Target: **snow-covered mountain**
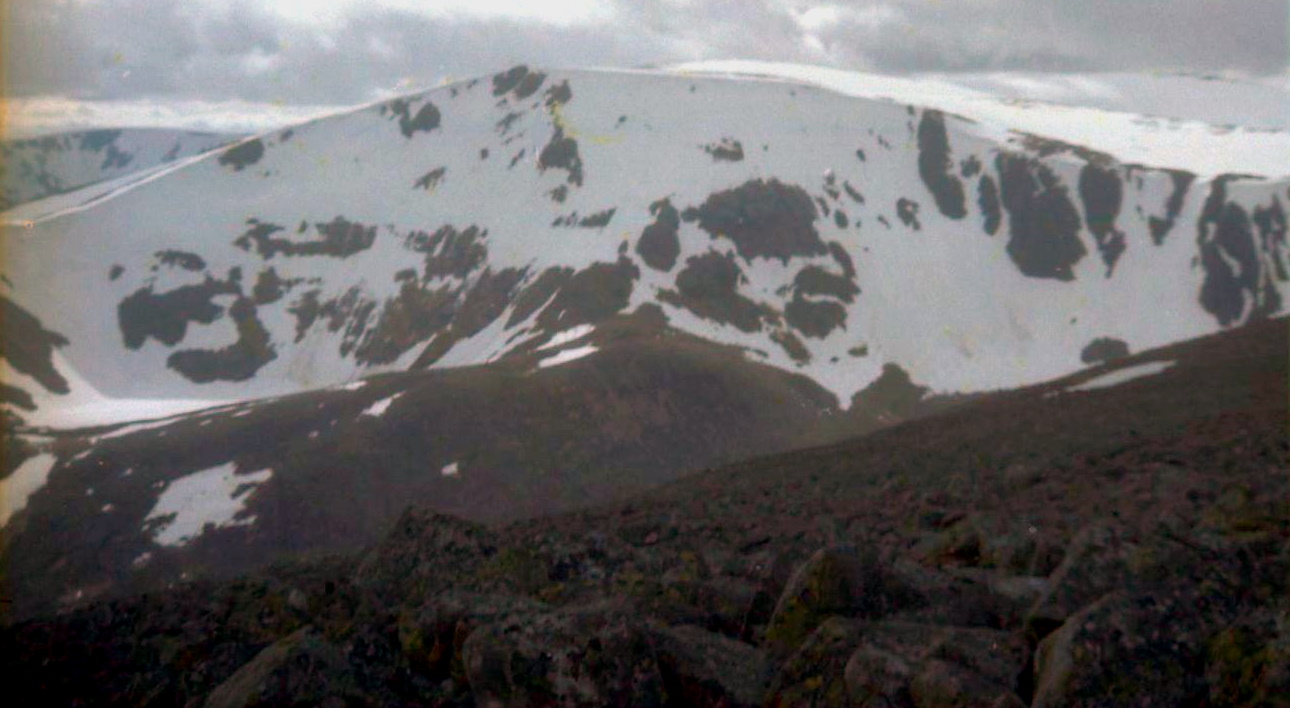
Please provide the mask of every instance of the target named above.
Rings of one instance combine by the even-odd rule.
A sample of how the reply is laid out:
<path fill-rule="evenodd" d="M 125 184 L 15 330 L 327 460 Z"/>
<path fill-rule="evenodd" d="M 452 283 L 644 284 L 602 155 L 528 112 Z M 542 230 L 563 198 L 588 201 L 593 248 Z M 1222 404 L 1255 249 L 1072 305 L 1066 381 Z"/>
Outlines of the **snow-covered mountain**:
<path fill-rule="evenodd" d="M 0 211 L 43 198 L 64 193 L 192 156 L 231 142 L 236 137 L 211 133 L 162 129 L 132 128 L 71 132 L 0 142 L 0 172 L 3 189 L 0 199 Z"/>
<path fill-rule="evenodd" d="M 248 567 L 277 552 L 354 546 L 375 538 L 410 500 L 473 518 L 515 518 L 605 500 L 723 460 L 826 441 L 919 415 L 958 396 L 1041 383 L 1105 361 L 1284 313 L 1290 270 L 1284 209 L 1290 194 L 1290 133 L 1000 99 L 969 88 L 792 66 L 723 62 L 652 71 L 514 69 L 282 129 L 49 201 L 9 219 L 3 235 L 3 396 L 7 418 L 26 421 L 6 459 L 4 525 L 12 567 L 41 578 L 26 589 L 32 602 L 116 588 L 145 569 L 156 578 Z"/>
<path fill-rule="evenodd" d="M 1008 71 L 1004 72 L 940 74 L 922 75 L 923 80 L 933 80 L 979 91 L 1011 101 L 1097 108 L 1113 112 L 1136 114 L 1148 119 L 1174 119 L 1178 121 L 1200 121 L 1218 128 L 1284 130 L 1290 128 L 1290 113 L 1286 109 L 1290 96 L 1290 74 L 1269 77 L 1177 72 L 1123 72 L 1057 73 Z"/>
<path fill-rule="evenodd" d="M 1114 339 L 1137 351 L 1281 311 L 1287 287 L 1284 218 L 1290 133 L 1199 130 L 1196 124 L 1157 124 L 1093 109 L 1027 107 L 898 80 L 775 65 L 713 64 L 660 72 L 512 70 L 266 134 L 155 175 L 100 199 L 6 230 L 8 296 L 67 344 L 42 351 L 44 379 L 18 365 L 9 380 L 51 407 L 95 394 L 118 398 L 239 399 L 309 390 L 381 371 L 480 364 L 533 350 L 563 331 L 655 304 L 675 328 L 745 349 L 749 358 L 811 377 L 846 404 L 891 362 L 937 392 L 1016 387 L 1080 368 L 1082 351 L 1096 340 Z M 52 397 L 69 378 L 78 380 L 69 397 Z"/>

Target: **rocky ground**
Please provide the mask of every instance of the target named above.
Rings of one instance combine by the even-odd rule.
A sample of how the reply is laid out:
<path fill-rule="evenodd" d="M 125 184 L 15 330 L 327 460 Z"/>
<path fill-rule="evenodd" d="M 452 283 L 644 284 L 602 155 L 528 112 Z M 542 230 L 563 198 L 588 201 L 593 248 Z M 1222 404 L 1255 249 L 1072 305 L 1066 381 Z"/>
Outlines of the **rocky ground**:
<path fill-rule="evenodd" d="M 490 527 L 411 507 L 377 546 L 357 556 L 305 558 L 229 582 L 193 582 L 143 596 L 101 602 L 6 627 L 1 638 L 10 692 L 41 697 L 42 705 L 231 706 L 271 705 L 610 706 L 1283 706 L 1290 704 L 1290 442 L 1287 435 L 1287 327 L 1282 319 L 1144 355 L 1177 363 L 1164 373 L 1106 389 L 1066 393 L 1063 388 L 1090 376 L 1006 395 L 839 444 L 706 470 L 614 506 Z"/>

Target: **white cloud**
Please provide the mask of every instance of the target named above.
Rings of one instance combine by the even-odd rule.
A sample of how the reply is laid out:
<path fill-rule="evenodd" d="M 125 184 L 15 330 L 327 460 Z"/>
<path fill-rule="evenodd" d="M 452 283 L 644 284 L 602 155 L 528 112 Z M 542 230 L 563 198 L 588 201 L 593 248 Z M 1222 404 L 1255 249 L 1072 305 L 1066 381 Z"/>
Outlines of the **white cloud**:
<path fill-rule="evenodd" d="M 884 4 L 870 5 L 860 8 L 847 7 L 834 4 L 814 6 L 795 14 L 795 21 L 802 30 L 809 33 L 825 31 L 844 25 L 858 26 L 867 29 L 876 29 L 905 20 L 905 15 L 896 7 Z"/>
<path fill-rule="evenodd" d="M 836 5 L 824 5 L 813 7 L 801 13 L 796 19 L 800 27 L 806 31 L 813 32 L 833 26 L 839 23 L 843 19 L 844 9 Z"/>
<path fill-rule="evenodd" d="M 158 127 L 229 133 L 254 133 L 300 122 L 346 109 L 349 105 L 293 105 L 236 100 L 224 101 L 177 100 L 167 101 L 145 100 L 85 101 L 62 97 L 11 98 L 2 104 L 9 136 L 15 138 L 73 130 L 132 127 Z"/>
<path fill-rule="evenodd" d="M 885 26 L 905 21 L 907 17 L 898 8 L 888 5 L 872 5 L 861 9 L 853 11 L 847 19 L 852 23 L 870 29 L 875 29 Z"/>
<path fill-rule="evenodd" d="M 373 9 L 392 9 L 433 17 L 528 20 L 563 26 L 605 21 L 614 18 L 614 4 L 603 0 L 544 0 L 540 2 L 520 3 L 513 0 L 272 0 L 265 4 L 265 8 L 289 20 L 310 24 L 340 24 L 358 13 L 369 12 Z"/>

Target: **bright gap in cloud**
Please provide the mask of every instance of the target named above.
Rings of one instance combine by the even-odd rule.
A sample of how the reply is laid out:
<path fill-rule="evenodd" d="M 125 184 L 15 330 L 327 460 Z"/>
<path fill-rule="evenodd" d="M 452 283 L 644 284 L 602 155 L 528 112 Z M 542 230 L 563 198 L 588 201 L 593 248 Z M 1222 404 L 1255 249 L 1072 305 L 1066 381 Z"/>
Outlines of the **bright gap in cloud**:
<path fill-rule="evenodd" d="M 308 24 L 341 24 L 357 13 L 370 13 L 376 7 L 438 17 L 473 19 L 505 19 L 542 22 L 547 24 L 564 26 L 604 21 L 614 17 L 614 5 L 606 0 L 545 0 L 533 3 L 518 3 L 511 0 L 269 0 L 265 7 L 287 19 Z"/>

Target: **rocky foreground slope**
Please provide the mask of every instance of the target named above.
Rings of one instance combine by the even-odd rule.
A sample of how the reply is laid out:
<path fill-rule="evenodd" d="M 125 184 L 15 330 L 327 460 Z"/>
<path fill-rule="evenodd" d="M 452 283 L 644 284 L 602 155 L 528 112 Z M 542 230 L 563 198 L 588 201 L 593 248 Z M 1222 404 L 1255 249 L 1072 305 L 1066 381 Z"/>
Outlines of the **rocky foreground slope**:
<path fill-rule="evenodd" d="M 571 514 L 488 527 L 417 508 L 407 510 L 380 544 L 360 555 L 298 559 L 231 582 L 180 583 L 162 592 L 96 603 L 7 627 L 1 638 L 10 689 L 43 695 L 49 704 L 174 706 L 327 705 L 1087 706 L 1096 705 L 1282 706 L 1290 692 L 1290 441 L 1286 434 L 1287 322 L 1281 318 L 1160 350 L 1048 385 L 997 396 L 969 408 L 897 426 L 850 442 L 705 471 L 628 501 Z"/>

